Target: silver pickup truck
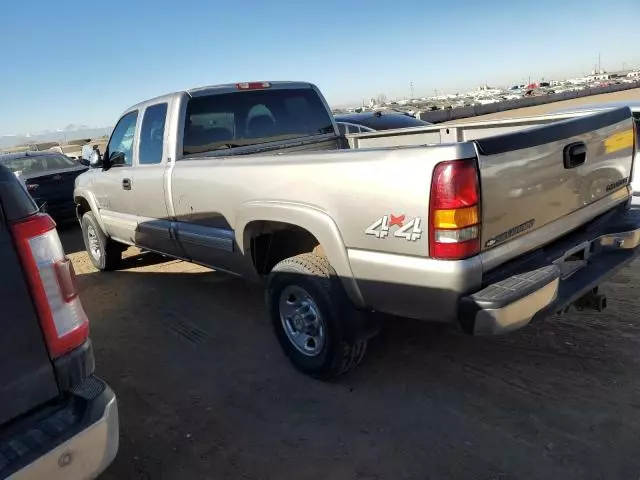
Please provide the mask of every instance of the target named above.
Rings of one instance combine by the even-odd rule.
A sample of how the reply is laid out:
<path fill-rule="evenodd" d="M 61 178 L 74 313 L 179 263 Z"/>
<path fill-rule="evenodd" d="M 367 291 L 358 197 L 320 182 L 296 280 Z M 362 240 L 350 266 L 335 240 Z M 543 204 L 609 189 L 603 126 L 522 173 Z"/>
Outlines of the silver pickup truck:
<path fill-rule="evenodd" d="M 629 108 L 617 108 L 590 115 L 532 119 L 511 126 L 499 121 L 477 127 L 436 126 L 341 136 L 325 100 L 314 85 L 298 82 L 253 82 L 199 88 L 158 97 L 129 108 L 117 123 L 104 152 L 95 151 L 90 170 L 77 178 L 74 195 L 86 247 L 93 264 L 100 270 L 116 269 L 123 250 L 131 245 L 266 283 L 267 306 L 277 338 L 289 360 L 300 370 L 317 378 L 334 378 L 360 362 L 368 340 L 378 329 L 371 311 L 439 322 L 457 322 L 465 332 L 478 335 L 503 333 L 523 327 L 536 317 L 547 316 L 573 305 L 601 310 L 606 300 L 597 286 L 630 261 L 640 250 L 640 220 L 630 207 L 632 170 L 636 147 L 635 123 Z"/>

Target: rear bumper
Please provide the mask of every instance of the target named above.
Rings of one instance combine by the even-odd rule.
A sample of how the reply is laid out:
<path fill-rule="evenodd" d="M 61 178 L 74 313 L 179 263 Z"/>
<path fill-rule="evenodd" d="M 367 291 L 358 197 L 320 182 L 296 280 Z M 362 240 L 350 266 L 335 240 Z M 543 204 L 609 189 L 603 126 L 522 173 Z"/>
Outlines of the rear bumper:
<path fill-rule="evenodd" d="M 0 464 L 0 478 L 21 479 L 71 480 L 96 478 L 112 462 L 117 452 L 119 441 L 119 432 L 118 409 L 115 395 L 107 385 L 95 377 L 91 377 L 73 389 L 73 395 L 66 399 L 63 404 L 49 407 L 47 412 L 35 412 L 31 418 L 23 419 L 19 425 L 12 425 L 10 433 L 4 431 L 0 442 Z"/>
<path fill-rule="evenodd" d="M 543 317 L 559 312 L 593 290 L 633 260 L 640 252 L 640 209 L 634 208 L 609 216 L 585 231 L 570 235 L 561 241 L 514 263 L 506 266 L 491 274 L 482 290 L 461 298 L 459 306 L 459 323 L 467 333 L 478 335 L 501 334 L 521 328 L 536 318 Z"/>

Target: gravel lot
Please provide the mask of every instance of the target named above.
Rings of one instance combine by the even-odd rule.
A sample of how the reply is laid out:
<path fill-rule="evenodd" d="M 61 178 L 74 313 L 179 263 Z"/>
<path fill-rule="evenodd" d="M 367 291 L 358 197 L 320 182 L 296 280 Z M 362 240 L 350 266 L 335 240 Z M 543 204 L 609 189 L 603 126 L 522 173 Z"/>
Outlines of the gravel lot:
<path fill-rule="evenodd" d="M 130 250 L 123 270 L 102 274 L 93 269 L 83 249 L 79 229 L 72 225 L 61 229 L 61 236 L 79 275 L 82 300 L 90 318 L 99 375 L 107 380 L 119 396 L 121 431 L 120 454 L 101 479 L 149 478 L 176 479 L 516 479 L 637 479 L 640 475 L 640 408 L 638 358 L 640 331 L 637 319 L 637 267 L 629 267 L 605 286 L 611 307 L 603 314 L 576 314 L 544 320 L 508 337 L 482 339 L 467 337 L 453 330 L 406 320 L 388 319 L 360 367 L 336 383 L 319 383 L 294 371 L 280 352 L 265 316 L 261 291 L 225 275 L 192 265 Z"/>

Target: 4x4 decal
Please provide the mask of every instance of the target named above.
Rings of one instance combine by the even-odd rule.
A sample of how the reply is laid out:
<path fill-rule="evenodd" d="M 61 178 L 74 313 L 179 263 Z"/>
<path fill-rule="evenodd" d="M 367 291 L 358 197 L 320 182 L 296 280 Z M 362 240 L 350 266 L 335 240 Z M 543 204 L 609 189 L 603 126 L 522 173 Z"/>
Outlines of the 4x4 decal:
<path fill-rule="evenodd" d="M 404 214 L 396 216 L 390 213 L 379 218 L 365 229 L 365 234 L 374 236 L 380 239 L 387 238 L 390 234 L 397 238 L 402 238 L 408 241 L 416 241 L 421 238 L 423 231 L 421 227 L 421 218 L 417 217 L 404 223 L 406 218 Z M 391 234 L 392 227 L 397 227 L 393 232 Z"/>

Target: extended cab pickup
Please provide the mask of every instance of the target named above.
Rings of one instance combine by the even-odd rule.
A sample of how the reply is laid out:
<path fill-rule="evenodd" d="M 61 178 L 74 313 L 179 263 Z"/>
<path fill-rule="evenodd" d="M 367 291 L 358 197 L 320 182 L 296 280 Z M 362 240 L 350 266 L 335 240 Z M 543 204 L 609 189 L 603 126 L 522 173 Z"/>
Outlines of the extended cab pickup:
<path fill-rule="evenodd" d="M 118 411 L 115 395 L 105 383 L 94 375 L 94 359 L 87 318 L 79 298 L 70 261 L 66 258 L 53 221 L 49 215 L 40 213 L 34 201 L 15 175 L 5 166 L 0 165 L 0 264 L 2 268 L 0 279 L 1 333 L 0 342 L 0 478 L 39 480 L 82 480 L 96 477 L 111 463 L 118 449 Z"/>
<path fill-rule="evenodd" d="M 321 378 L 339 375 L 362 360 L 368 338 L 377 331 L 368 312 L 380 312 L 439 322 L 457 322 L 470 334 L 497 334 L 521 328 L 536 317 L 552 314 L 575 303 L 601 310 L 606 302 L 596 287 L 639 253 L 640 221 L 629 207 L 635 143 L 635 126 L 629 107 L 556 121 L 530 119 L 526 124 L 505 129 L 499 122 L 465 133 L 463 127 L 436 126 L 341 136 L 322 95 L 314 85 L 298 82 L 255 82 L 199 88 L 158 97 L 129 108 L 118 121 L 103 155 L 96 150 L 90 170 L 78 177 L 74 194 L 87 251 L 97 269 L 116 269 L 124 248 L 133 245 L 266 283 L 267 306 L 277 338 L 289 359 L 302 371 Z"/>

